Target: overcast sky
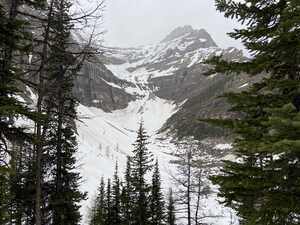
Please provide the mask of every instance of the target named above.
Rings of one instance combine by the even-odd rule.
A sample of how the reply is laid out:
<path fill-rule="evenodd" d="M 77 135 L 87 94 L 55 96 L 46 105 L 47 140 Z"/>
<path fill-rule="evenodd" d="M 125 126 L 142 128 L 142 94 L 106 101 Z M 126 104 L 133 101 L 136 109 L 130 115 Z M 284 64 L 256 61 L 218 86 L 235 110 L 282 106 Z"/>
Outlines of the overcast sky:
<path fill-rule="evenodd" d="M 127 47 L 157 43 L 176 27 L 186 25 L 191 25 L 197 29 L 204 28 L 209 32 L 220 47 L 228 47 L 232 46 L 242 48 L 241 43 L 228 37 L 225 33 L 232 31 L 234 27 L 239 27 L 240 25 L 234 21 L 224 18 L 222 14 L 216 11 L 214 4 L 214 0 L 106 0 L 106 5 L 104 15 L 104 22 L 103 27 L 107 32 L 104 36 L 105 45 L 114 46 Z"/>

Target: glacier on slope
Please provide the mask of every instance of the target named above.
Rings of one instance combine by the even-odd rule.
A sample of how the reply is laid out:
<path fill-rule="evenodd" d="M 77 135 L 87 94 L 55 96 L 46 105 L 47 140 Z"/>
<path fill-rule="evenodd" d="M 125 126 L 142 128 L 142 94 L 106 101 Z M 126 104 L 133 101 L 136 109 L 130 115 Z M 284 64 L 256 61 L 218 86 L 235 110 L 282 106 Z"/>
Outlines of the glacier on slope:
<path fill-rule="evenodd" d="M 163 124 L 177 109 L 177 105 L 169 101 L 153 96 L 150 93 L 141 99 L 131 103 L 126 109 L 121 110 L 117 110 L 111 113 L 104 112 L 100 109 L 81 105 L 78 107 L 79 119 L 77 123 L 79 148 L 78 158 L 80 165 L 80 172 L 83 177 L 83 181 L 81 186 L 82 190 L 88 192 L 88 200 L 84 202 L 82 207 L 83 219 L 83 224 L 87 224 L 87 220 L 88 210 L 93 200 L 102 176 L 106 178 L 112 177 L 114 171 L 114 167 L 117 161 L 118 163 L 120 175 L 122 175 L 125 168 L 127 155 L 131 155 L 132 145 L 135 141 L 138 124 L 141 120 L 144 120 L 145 127 L 149 136 L 149 148 L 159 161 L 163 183 L 164 192 L 170 187 L 175 186 L 169 174 L 176 174 L 176 168 L 174 164 L 170 164 L 170 160 L 175 159 L 169 154 L 175 151 L 176 147 L 171 141 L 162 134 L 157 133 Z M 204 214 L 212 217 L 205 220 L 208 224 L 217 225 L 229 225 L 231 221 L 231 214 L 230 210 L 223 207 L 217 201 L 216 192 L 209 196 L 202 199 L 201 204 Z M 215 192 L 217 188 L 213 188 Z"/>
<path fill-rule="evenodd" d="M 175 75 L 176 70 L 193 67 L 210 57 L 225 54 L 230 58 L 238 58 L 240 53 L 237 49 L 231 48 L 224 50 L 217 47 L 209 36 L 201 37 L 203 30 L 195 31 L 185 27 L 177 32 L 158 44 L 136 48 L 105 48 L 105 66 L 117 77 L 132 84 L 128 86 L 123 86 L 113 82 L 104 80 L 109 85 L 114 88 L 123 90 L 127 93 L 135 96 L 136 100 L 129 102 L 126 108 L 107 112 L 99 108 L 87 106 L 83 104 L 79 105 L 78 110 L 79 120 L 77 124 L 79 149 L 78 156 L 80 165 L 79 167 L 83 180 L 81 187 L 83 191 L 88 191 L 88 200 L 84 202 L 82 207 L 83 219 L 83 224 L 87 224 L 88 209 L 96 192 L 102 176 L 107 178 L 113 175 L 116 162 L 118 162 L 120 176 L 124 173 L 127 155 L 131 155 L 139 122 L 143 120 L 149 136 L 149 148 L 159 161 L 163 182 L 164 192 L 171 186 L 176 188 L 169 174 L 176 174 L 176 166 L 169 162 L 174 159 L 171 153 L 176 151 L 176 147 L 171 138 L 164 133 L 158 133 L 168 119 L 180 109 L 186 100 L 180 102 L 163 99 L 155 95 L 160 87 L 154 85 L 151 79 Z M 209 196 L 201 198 L 201 207 L 203 214 L 211 216 L 203 220 L 207 225 L 232 225 L 237 224 L 236 218 L 230 209 L 224 207 L 218 203 L 217 188 L 211 185 L 213 192 Z M 218 143 L 215 148 L 223 150 L 232 147 L 227 144 Z M 180 33 L 185 30 L 188 33 Z M 94 99 L 95 102 L 102 99 Z M 215 160 L 212 156 L 211 160 Z"/>

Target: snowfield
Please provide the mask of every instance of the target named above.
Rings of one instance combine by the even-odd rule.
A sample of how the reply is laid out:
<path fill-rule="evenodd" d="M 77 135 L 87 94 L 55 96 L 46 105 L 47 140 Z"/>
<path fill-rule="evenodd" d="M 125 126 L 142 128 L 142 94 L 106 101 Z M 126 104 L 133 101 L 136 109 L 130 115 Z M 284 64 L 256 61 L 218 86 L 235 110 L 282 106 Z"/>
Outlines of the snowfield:
<path fill-rule="evenodd" d="M 77 126 L 79 150 L 77 155 L 80 172 L 83 178 L 81 188 L 88 193 L 88 200 L 83 202 L 81 210 L 83 217 L 82 224 L 86 225 L 88 212 L 96 193 L 101 177 L 108 178 L 112 177 L 117 162 L 121 178 L 124 173 L 127 156 L 132 154 L 133 144 L 136 138 L 136 131 L 141 120 L 145 121 L 144 125 L 149 136 L 149 143 L 148 147 L 159 162 L 164 189 L 166 193 L 171 186 L 175 193 L 177 186 L 170 177 L 176 176 L 176 166 L 169 162 L 175 158 L 170 154 L 175 152 L 177 148 L 170 137 L 165 134 L 158 133 L 159 130 L 170 117 L 180 109 L 181 105 L 155 96 L 153 86 L 149 85 L 151 79 L 164 76 L 171 76 L 182 67 L 191 67 L 202 62 L 212 56 L 219 56 L 226 52 L 233 53 L 235 49 L 221 49 L 217 47 L 200 48 L 194 49 L 193 45 L 195 41 L 206 42 L 206 39 L 196 39 L 190 38 L 189 33 L 171 40 L 154 45 L 144 46 L 137 48 L 115 48 L 103 47 L 106 56 L 112 60 L 104 65 L 117 77 L 132 83 L 131 87 L 122 87 L 117 84 L 103 80 L 110 86 L 121 89 L 128 93 L 136 96 L 137 100 L 129 103 L 127 108 L 110 112 L 105 112 L 101 109 L 82 105 L 78 105 L 78 117 Z M 212 225 L 235 225 L 239 223 L 231 210 L 220 205 L 217 196 L 218 189 L 206 178 L 205 182 L 211 186 L 212 193 L 201 198 L 201 216 L 209 216 L 200 222 Z M 221 151 L 233 147 L 228 143 L 217 143 L 214 148 Z M 215 158 L 206 155 L 207 159 L 214 162 Z M 179 220 L 178 224 L 185 224 L 185 220 Z M 218 74 L 214 74 L 206 79 L 211 79 Z M 114 59 L 118 59 L 118 63 L 113 63 Z"/>
<path fill-rule="evenodd" d="M 127 155 L 131 155 L 132 149 L 132 144 L 134 143 L 139 122 L 143 120 L 149 136 L 149 143 L 148 147 L 159 161 L 163 183 L 164 192 L 167 192 L 168 188 L 173 187 L 175 191 L 176 189 L 170 175 L 176 175 L 176 168 L 174 164 L 170 164 L 170 160 L 175 159 L 169 154 L 176 150 L 174 143 L 170 142 L 170 138 L 164 136 L 164 134 L 157 134 L 157 132 L 168 118 L 178 110 L 178 106 L 169 101 L 153 96 L 150 92 L 139 100 L 130 103 L 126 109 L 118 110 L 111 113 L 107 113 L 97 108 L 88 107 L 81 105 L 78 107 L 79 121 L 77 122 L 79 149 L 78 156 L 80 167 L 79 167 L 83 180 L 81 189 L 88 192 L 88 200 L 84 202 L 81 210 L 84 216 L 83 220 L 83 224 L 87 224 L 87 217 L 88 211 L 91 201 L 94 197 L 102 176 L 109 179 L 113 174 L 116 162 L 118 162 L 120 176 L 124 173 Z M 210 215 L 211 217 L 205 220 L 208 224 L 217 225 L 229 225 L 233 217 L 229 209 L 225 208 L 218 203 L 216 195 L 217 189 L 213 187 L 213 194 L 203 198 L 201 201 L 202 208 L 205 215 Z M 220 144 L 215 148 L 230 148 L 229 144 Z"/>
<path fill-rule="evenodd" d="M 166 144 L 162 141 L 158 143 L 156 139 L 160 136 L 156 134 L 166 120 L 177 110 L 177 106 L 171 102 L 149 95 L 135 102 L 131 102 L 127 108 L 122 110 L 117 110 L 112 113 L 108 113 L 104 112 L 100 109 L 86 107 L 82 105 L 78 106 L 79 121 L 77 122 L 79 149 L 78 157 L 80 166 L 80 171 L 83 178 L 82 190 L 87 191 L 90 199 L 84 203 L 82 211 L 86 216 L 87 209 L 93 196 L 96 192 L 102 176 L 106 178 L 111 177 L 113 173 L 117 161 L 121 175 L 125 168 L 127 155 L 131 155 L 132 147 L 136 137 L 136 132 L 139 122 L 143 119 L 149 138 L 149 148 L 159 160 L 162 173 L 162 177 L 168 177 L 169 163 L 171 156 L 167 153 L 172 151 L 173 145 Z M 169 186 L 168 179 L 164 179 L 166 182 L 165 186 Z"/>

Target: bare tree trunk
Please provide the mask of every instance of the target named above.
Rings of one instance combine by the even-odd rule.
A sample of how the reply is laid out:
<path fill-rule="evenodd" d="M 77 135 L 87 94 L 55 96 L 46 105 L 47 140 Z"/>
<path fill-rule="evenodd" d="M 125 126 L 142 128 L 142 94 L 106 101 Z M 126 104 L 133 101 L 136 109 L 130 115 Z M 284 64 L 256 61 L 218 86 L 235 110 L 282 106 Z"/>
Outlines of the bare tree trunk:
<path fill-rule="evenodd" d="M 198 185 L 197 198 L 197 202 L 195 216 L 195 224 L 197 225 L 199 224 L 198 219 L 200 204 L 201 188 L 201 171 L 199 177 L 198 181 Z"/>
<path fill-rule="evenodd" d="M 36 185 L 35 208 L 35 221 L 36 225 L 42 225 L 41 212 L 41 199 L 42 171 L 42 165 L 43 141 L 43 131 L 42 133 L 43 126 L 42 122 L 38 121 L 36 125 L 36 140 L 37 142 L 35 147 L 36 155 Z M 39 70 L 38 90 L 38 94 L 37 109 L 38 115 L 42 115 L 42 105 L 44 98 L 44 94 L 45 85 L 44 83 L 45 69 L 44 69 L 47 58 L 48 52 L 48 43 L 51 23 L 52 19 L 52 15 L 54 0 L 52 0 L 50 4 L 49 12 L 48 13 L 43 42 L 43 46 L 41 58 L 41 62 Z"/>
<path fill-rule="evenodd" d="M 188 150 L 187 159 L 188 172 L 188 176 L 187 193 L 187 202 L 188 218 L 188 225 L 191 225 L 191 151 L 190 149 Z"/>
<path fill-rule="evenodd" d="M 40 122 L 38 122 L 36 128 L 37 142 L 35 151 L 36 153 L 36 185 L 35 208 L 35 221 L 36 225 L 41 225 L 41 178 L 41 165 L 42 151 L 42 147 L 41 132 L 42 126 Z M 37 111 L 40 116 L 41 111 L 42 97 L 42 96 L 39 95 L 37 105 Z"/>

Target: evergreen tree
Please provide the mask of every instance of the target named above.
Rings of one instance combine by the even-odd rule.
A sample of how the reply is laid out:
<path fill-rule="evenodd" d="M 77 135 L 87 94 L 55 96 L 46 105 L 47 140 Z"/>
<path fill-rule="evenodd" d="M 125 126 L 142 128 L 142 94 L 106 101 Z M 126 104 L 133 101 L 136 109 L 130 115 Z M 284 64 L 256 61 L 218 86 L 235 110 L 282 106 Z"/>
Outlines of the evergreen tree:
<path fill-rule="evenodd" d="M 111 185 L 111 181 L 112 180 L 108 179 L 107 184 L 106 194 L 105 205 L 105 225 L 109 225 L 113 223 L 112 210 L 112 202 Z"/>
<path fill-rule="evenodd" d="M 96 225 L 97 223 L 96 210 L 97 212 L 97 199 L 95 199 L 92 203 L 91 207 L 88 212 L 88 224 L 91 225 Z"/>
<path fill-rule="evenodd" d="M 105 202 L 106 198 L 105 191 L 105 186 L 104 179 L 102 176 L 101 180 L 100 185 L 98 189 L 98 193 L 91 210 L 90 220 L 89 224 L 92 225 L 104 225 L 105 223 Z"/>
<path fill-rule="evenodd" d="M 76 102 L 72 94 L 72 87 L 75 73 L 80 69 L 82 61 L 78 62 L 78 55 L 68 52 L 75 43 L 71 43 L 70 32 L 73 27 L 71 23 L 78 20 L 69 17 L 69 9 L 71 5 L 68 0 L 53 0 L 49 1 L 43 0 L 10 0 L 0 2 L 0 189 L 4 191 L 0 195 L 0 224 L 6 223 L 17 224 L 78 224 L 80 218 L 78 202 L 85 196 L 78 191 L 79 174 L 74 172 L 75 163 L 76 141 L 75 136 Z M 18 96 L 23 96 L 26 84 L 35 89 L 38 96 L 36 113 L 19 100 Z M 19 117 L 35 122 L 34 135 L 16 123 Z M 37 80 L 31 75 L 40 74 Z M 32 63 L 31 57 L 39 58 Z M 86 15 L 80 19 L 87 19 Z M 34 85 L 35 80 L 39 82 Z"/>
<path fill-rule="evenodd" d="M 37 120 L 36 115 L 23 103 L 15 96 L 24 94 L 20 88 L 21 73 L 24 73 L 24 69 L 20 59 L 20 55 L 25 55 L 30 46 L 29 40 L 31 35 L 26 30 L 28 24 L 25 18 L 19 16 L 21 6 L 37 8 L 41 7 L 45 1 L 43 0 L 30 1 L 26 0 L 22 1 L 14 0 L 10 1 L 1 1 L 0 4 L 0 89 L 0 189 L 4 191 L 0 194 L 0 223 L 2 224 L 8 220 L 7 215 L 10 214 L 9 218 L 10 222 L 16 222 L 20 224 L 22 215 L 20 207 L 23 195 L 20 186 L 23 180 L 22 175 L 23 169 L 16 164 L 24 159 L 18 157 L 23 154 L 19 152 L 20 148 L 13 146 L 28 141 L 32 141 L 32 137 L 25 128 L 15 123 L 16 120 L 21 117 L 30 120 Z M 18 155 L 16 162 L 14 159 L 8 162 L 9 158 L 13 158 Z"/>
<path fill-rule="evenodd" d="M 216 0 L 216 5 L 218 10 L 225 13 L 226 17 L 236 18 L 245 25 L 243 29 L 237 29 L 229 35 L 236 39 L 241 39 L 253 57 L 249 61 L 239 62 L 227 62 L 218 57 L 209 61 L 216 65 L 215 72 L 238 73 L 245 72 L 252 75 L 267 73 L 263 80 L 253 85 L 249 90 L 238 93 L 229 93 L 225 95 L 232 105 L 232 110 L 240 113 L 241 117 L 237 120 L 215 121 L 230 127 L 236 135 L 235 144 L 235 154 L 238 158 L 234 162 L 226 161 L 222 174 L 213 178 L 214 183 L 220 185 L 220 196 L 224 198 L 224 204 L 236 210 L 242 225 L 290 225 L 299 224 L 300 214 L 300 182 L 299 140 L 297 120 L 300 107 L 299 77 L 300 73 L 300 37 L 299 26 L 300 2 L 296 0 L 280 0 L 276 1 L 250 0 L 239 2 L 228 0 Z"/>
<path fill-rule="evenodd" d="M 127 159 L 126 170 L 124 179 L 124 183 L 122 191 L 121 199 L 122 209 L 122 215 L 124 224 L 128 225 L 132 224 L 132 220 L 133 216 L 132 212 L 133 208 L 133 201 L 134 193 L 132 181 L 131 161 L 131 159 L 128 155 Z"/>
<path fill-rule="evenodd" d="M 165 204 L 163 195 L 161 189 L 161 182 L 159 168 L 158 161 L 157 159 L 154 167 L 154 171 L 152 177 L 152 181 L 150 197 L 151 223 L 153 225 L 162 225 L 165 217 L 164 212 L 164 206 Z"/>
<path fill-rule="evenodd" d="M 104 225 L 105 211 L 105 186 L 104 179 L 102 176 L 101 181 L 101 183 L 98 191 L 99 193 L 97 199 L 97 206 L 96 215 L 97 225 Z"/>
<path fill-rule="evenodd" d="M 121 200 L 120 185 L 120 181 L 118 175 L 118 164 L 116 164 L 116 166 L 113 180 L 112 191 L 112 221 L 111 225 L 120 225 L 122 221 L 121 214 Z"/>
<path fill-rule="evenodd" d="M 173 197 L 173 192 L 171 188 L 169 190 L 168 197 L 167 212 L 167 216 L 166 225 L 175 225 L 176 223 L 175 224 L 176 219 L 175 214 L 175 205 Z"/>
<path fill-rule="evenodd" d="M 132 219 L 133 225 L 142 225 L 149 224 L 150 217 L 149 208 L 149 204 L 148 200 L 150 191 L 149 186 L 146 182 L 146 178 L 145 177 L 150 170 L 151 170 L 152 166 L 153 159 L 151 154 L 147 147 L 147 139 L 148 137 L 145 130 L 143 126 L 143 122 L 141 122 L 137 133 L 137 138 L 135 144 L 134 142 L 134 147 L 132 161 L 132 182 L 134 189 L 134 194 L 133 217 Z"/>
<path fill-rule="evenodd" d="M 51 190 L 49 191 L 50 199 L 50 206 L 52 217 L 52 225 L 68 224 L 72 225 L 79 224 L 81 217 L 79 211 L 80 205 L 80 201 L 85 198 L 85 194 L 79 191 L 79 185 L 80 177 L 78 172 L 75 172 L 75 165 L 76 163 L 75 154 L 77 150 L 77 143 L 75 133 L 75 121 L 77 118 L 76 108 L 77 102 L 72 92 L 73 84 L 78 68 L 75 56 L 69 52 L 70 46 L 70 33 L 73 26 L 70 21 L 71 19 L 68 14 L 71 4 L 69 0 L 55 0 L 53 3 L 53 16 L 51 26 L 51 31 L 50 35 L 51 45 L 49 49 L 49 59 L 47 63 L 47 71 L 51 88 L 46 99 L 46 105 L 49 117 L 47 138 L 49 146 L 50 155 L 53 167 L 52 174 L 54 178 L 51 183 Z"/>

